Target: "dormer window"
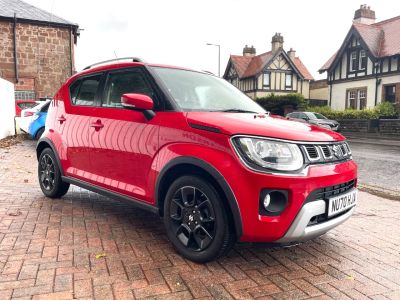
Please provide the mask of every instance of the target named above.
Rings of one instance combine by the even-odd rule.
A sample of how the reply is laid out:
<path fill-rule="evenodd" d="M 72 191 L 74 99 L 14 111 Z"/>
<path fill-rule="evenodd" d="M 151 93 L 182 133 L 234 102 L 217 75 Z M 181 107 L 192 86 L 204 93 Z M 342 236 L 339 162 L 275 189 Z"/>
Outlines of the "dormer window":
<path fill-rule="evenodd" d="M 364 50 L 360 50 L 359 59 L 359 69 L 361 70 L 365 70 L 367 66 L 367 60 L 366 51 Z"/>

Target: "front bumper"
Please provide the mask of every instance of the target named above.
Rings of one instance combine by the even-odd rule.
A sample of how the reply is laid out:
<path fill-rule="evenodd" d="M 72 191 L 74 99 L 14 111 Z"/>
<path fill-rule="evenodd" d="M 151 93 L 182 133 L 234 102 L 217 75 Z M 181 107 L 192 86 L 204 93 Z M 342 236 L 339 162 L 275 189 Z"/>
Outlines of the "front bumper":
<path fill-rule="evenodd" d="M 349 210 L 339 216 L 335 217 L 331 219 L 317 224 L 309 225 L 312 218 L 325 213 L 326 211 L 326 201 L 322 200 L 315 201 L 304 204 L 300 211 L 287 232 L 283 237 L 275 242 L 284 244 L 291 243 L 303 242 L 314 238 L 319 236 L 323 234 L 346 221 L 352 214 L 355 207 L 350 208 Z"/>

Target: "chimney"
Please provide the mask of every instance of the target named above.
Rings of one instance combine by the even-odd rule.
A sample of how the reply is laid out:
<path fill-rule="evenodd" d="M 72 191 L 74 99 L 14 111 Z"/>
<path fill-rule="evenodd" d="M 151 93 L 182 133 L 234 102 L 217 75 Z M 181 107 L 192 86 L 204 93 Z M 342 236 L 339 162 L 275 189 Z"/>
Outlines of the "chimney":
<path fill-rule="evenodd" d="M 253 46 L 249 47 L 248 46 L 247 44 L 243 49 L 243 56 L 250 57 L 254 57 L 256 54 L 256 50 Z"/>
<path fill-rule="evenodd" d="M 290 49 L 287 53 L 289 57 L 293 62 L 295 58 L 296 51 L 291 48 Z"/>
<path fill-rule="evenodd" d="M 283 48 L 283 44 L 284 40 L 283 41 L 283 36 L 281 36 L 281 33 L 276 33 L 272 38 L 272 42 L 271 40 L 272 46 L 272 52 L 274 52 L 278 51 L 278 50 Z"/>
<path fill-rule="evenodd" d="M 365 24 L 369 25 L 375 23 L 375 19 L 376 19 L 375 15 L 375 11 L 371 10 L 370 7 L 365 4 L 363 5 L 361 5 L 360 8 L 355 11 L 354 17 L 353 21 L 358 23 Z"/>

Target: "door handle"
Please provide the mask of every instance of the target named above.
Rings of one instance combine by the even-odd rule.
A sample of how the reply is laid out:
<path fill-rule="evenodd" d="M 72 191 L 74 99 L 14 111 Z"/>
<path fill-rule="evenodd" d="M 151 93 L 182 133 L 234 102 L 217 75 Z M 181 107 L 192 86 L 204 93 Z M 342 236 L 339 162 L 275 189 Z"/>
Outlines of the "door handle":
<path fill-rule="evenodd" d="M 65 123 L 66 119 L 62 114 L 61 116 L 56 119 L 61 123 L 59 124 L 63 124 L 64 121 Z"/>
<path fill-rule="evenodd" d="M 104 127 L 104 123 L 103 125 L 100 120 L 98 120 L 95 122 L 90 124 L 90 127 L 95 128 L 96 132 L 97 131 Z"/>

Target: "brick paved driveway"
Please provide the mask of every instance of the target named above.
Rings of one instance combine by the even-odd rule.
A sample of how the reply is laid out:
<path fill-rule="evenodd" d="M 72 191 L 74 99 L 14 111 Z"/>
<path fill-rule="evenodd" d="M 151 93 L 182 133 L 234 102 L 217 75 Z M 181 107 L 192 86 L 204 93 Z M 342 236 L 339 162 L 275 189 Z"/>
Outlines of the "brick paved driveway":
<path fill-rule="evenodd" d="M 9 149 L 0 149 L 0 299 L 93 299 L 113 299 L 154 298 L 175 299 L 208 298 L 229 299 L 233 298 L 296 299 L 314 297 L 322 299 L 332 298 L 349 299 L 400 299 L 400 202 L 387 200 L 360 192 L 360 204 L 355 215 L 346 223 L 321 238 L 295 247 L 284 249 L 269 249 L 261 245 L 240 244 L 224 259 L 203 265 L 192 263 L 183 259 L 175 253 L 166 239 L 160 219 L 153 215 L 74 187 L 63 199 L 51 200 L 43 197 L 36 180 L 36 163 L 33 141 L 26 141 Z"/>

